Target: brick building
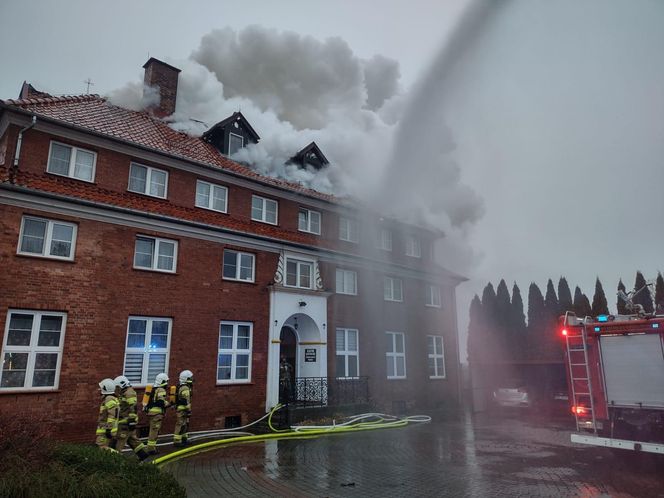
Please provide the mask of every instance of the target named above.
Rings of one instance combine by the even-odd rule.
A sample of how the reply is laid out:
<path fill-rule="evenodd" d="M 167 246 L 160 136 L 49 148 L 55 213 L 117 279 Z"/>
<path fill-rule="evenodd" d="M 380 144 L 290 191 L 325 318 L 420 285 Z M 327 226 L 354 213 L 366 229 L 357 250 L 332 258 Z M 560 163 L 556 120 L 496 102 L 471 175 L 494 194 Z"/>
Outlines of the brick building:
<path fill-rule="evenodd" d="M 173 381 L 181 369 L 192 369 L 196 379 L 194 430 L 257 419 L 280 400 L 279 363 L 283 355 L 294 369 L 294 398 L 306 401 L 309 395 L 299 382 L 328 382 L 322 403 L 332 402 L 333 390 L 363 378 L 372 402 L 383 409 L 454 407 L 458 400 L 458 358 L 455 287 L 464 279 L 434 264 L 432 250 L 441 233 L 359 210 L 358 204 L 263 175 L 228 158 L 236 150 L 261 139 L 240 112 L 215 125 L 200 138 L 176 132 L 162 119 L 174 112 L 179 70 L 152 58 L 146 64 L 146 83 L 158 89 L 162 98 L 156 107 L 139 112 L 120 108 L 95 95 L 52 97 L 24 83 L 19 100 L 0 101 L 0 313 L 1 331 L 0 410 L 4 413 L 48 412 L 68 439 L 90 440 L 95 422 L 99 380 L 125 373 L 139 389 L 165 370 Z M 323 168 L 328 161 L 313 143 L 293 157 Z"/>

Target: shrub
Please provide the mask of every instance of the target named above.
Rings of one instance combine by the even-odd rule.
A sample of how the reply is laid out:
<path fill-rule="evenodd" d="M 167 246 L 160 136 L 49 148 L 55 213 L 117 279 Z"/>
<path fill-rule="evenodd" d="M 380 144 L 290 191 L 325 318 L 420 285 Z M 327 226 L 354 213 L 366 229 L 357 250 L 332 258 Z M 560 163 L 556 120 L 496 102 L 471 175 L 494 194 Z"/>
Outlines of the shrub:
<path fill-rule="evenodd" d="M 29 468 L 13 466 L 0 477 L 0 497 L 37 498 L 58 496 L 78 498 L 127 497 L 140 496 L 144 498 L 154 497 L 165 498 L 177 498 L 186 496 L 186 492 L 170 473 L 161 471 L 153 464 L 139 464 L 137 460 L 91 446 L 64 444 L 55 446 L 52 450 L 50 463 L 37 468 Z"/>

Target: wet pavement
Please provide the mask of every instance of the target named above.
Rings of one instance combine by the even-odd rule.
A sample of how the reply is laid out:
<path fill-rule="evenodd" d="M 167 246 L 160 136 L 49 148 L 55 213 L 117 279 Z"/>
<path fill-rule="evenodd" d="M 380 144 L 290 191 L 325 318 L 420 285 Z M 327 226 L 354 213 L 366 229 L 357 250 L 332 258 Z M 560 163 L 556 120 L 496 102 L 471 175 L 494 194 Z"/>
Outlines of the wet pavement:
<path fill-rule="evenodd" d="M 553 422 L 538 415 L 504 414 L 499 417 L 486 415 L 400 428 L 321 437 L 234 445 L 195 455 L 166 465 L 165 469 L 170 470 L 186 488 L 190 497 L 229 496 L 347 497 L 359 496 L 402 497 L 406 496 L 503 497 L 664 497 L 664 457 L 623 451 L 615 453 L 608 449 L 573 445 L 569 442 L 570 420 Z"/>

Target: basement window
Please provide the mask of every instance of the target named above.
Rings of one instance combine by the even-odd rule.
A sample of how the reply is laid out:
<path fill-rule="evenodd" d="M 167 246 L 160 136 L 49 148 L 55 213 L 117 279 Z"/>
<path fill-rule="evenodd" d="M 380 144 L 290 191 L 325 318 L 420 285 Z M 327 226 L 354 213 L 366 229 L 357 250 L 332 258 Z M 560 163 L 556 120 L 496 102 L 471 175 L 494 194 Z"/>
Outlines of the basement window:
<path fill-rule="evenodd" d="M 93 182 L 95 174 L 96 157 L 96 153 L 94 152 L 52 141 L 50 144 L 49 157 L 47 168 L 47 172 L 89 182 Z"/>
<path fill-rule="evenodd" d="M 0 390 L 20 390 L 24 389 L 35 390 L 48 390 L 57 389 L 62 357 L 62 352 L 67 314 L 58 312 L 18 310 L 9 310 L 7 318 L 2 351 L 2 369 L 0 373 Z"/>

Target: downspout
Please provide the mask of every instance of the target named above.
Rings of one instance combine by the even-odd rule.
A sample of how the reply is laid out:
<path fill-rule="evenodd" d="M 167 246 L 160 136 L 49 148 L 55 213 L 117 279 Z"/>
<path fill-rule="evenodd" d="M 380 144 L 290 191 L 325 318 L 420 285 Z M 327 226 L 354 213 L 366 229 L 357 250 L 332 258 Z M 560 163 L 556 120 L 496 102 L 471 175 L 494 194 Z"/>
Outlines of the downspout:
<path fill-rule="evenodd" d="M 9 180 L 11 184 L 15 184 L 15 178 L 18 171 L 19 161 L 22 143 L 23 133 L 34 127 L 38 118 L 33 114 L 31 123 L 26 126 L 19 131 L 15 152 L 14 157 L 14 161 L 13 166 L 10 170 L 9 175 Z"/>

